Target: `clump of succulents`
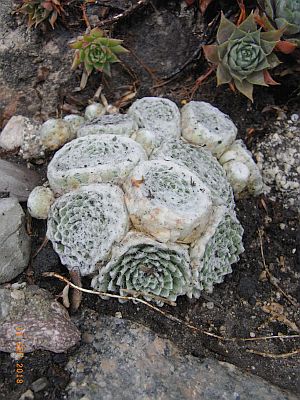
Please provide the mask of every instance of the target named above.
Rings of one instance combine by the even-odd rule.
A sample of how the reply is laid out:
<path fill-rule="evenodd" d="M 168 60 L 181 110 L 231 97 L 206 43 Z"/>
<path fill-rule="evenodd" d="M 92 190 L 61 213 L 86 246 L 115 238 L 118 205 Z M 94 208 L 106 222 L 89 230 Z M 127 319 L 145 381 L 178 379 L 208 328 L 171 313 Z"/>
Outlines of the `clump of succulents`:
<path fill-rule="evenodd" d="M 282 34 L 281 30 L 273 30 L 266 32 L 262 32 L 257 26 L 253 12 L 238 26 L 237 26 L 222 15 L 221 21 L 217 33 L 217 44 L 204 46 L 205 57 L 212 63 L 217 65 L 217 81 L 218 85 L 229 83 L 234 84 L 237 90 L 253 101 L 253 85 L 267 86 L 270 84 L 276 84 L 271 77 L 268 71 L 281 63 L 273 51 Z"/>
<path fill-rule="evenodd" d="M 83 275 L 97 274 L 92 281 L 92 286 L 101 292 L 115 292 L 123 296 L 137 294 L 160 305 L 170 302 L 175 302 L 178 296 L 199 297 L 202 291 L 211 291 L 215 283 L 222 282 L 225 275 L 231 272 L 231 264 L 237 261 L 243 249 L 242 238 L 243 230 L 235 215 L 232 191 L 224 172 L 217 160 L 210 152 L 196 145 L 177 139 L 167 140 L 151 151 L 150 161 L 139 143 L 128 137 L 112 134 L 99 134 L 80 137 L 67 144 L 55 154 L 48 167 L 48 177 L 51 188 L 56 195 L 61 195 L 51 206 L 48 216 L 47 236 L 51 241 L 63 264 Z M 234 149 L 231 145 L 223 161 L 229 163 Z M 147 102 L 147 116 L 152 105 L 157 112 L 157 102 Z M 99 119 L 95 119 L 94 126 L 99 125 Z M 46 214 L 48 201 L 43 210 Z M 239 158 L 239 162 L 249 162 Z M 199 102 L 199 109 L 204 110 Z"/>
<path fill-rule="evenodd" d="M 21 7 L 16 11 L 23 14 L 28 17 L 28 27 L 31 28 L 32 26 L 37 27 L 42 21 L 48 20 L 53 29 L 57 19 L 64 11 L 60 0 L 23 0 Z"/>
<path fill-rule="evenodd" d="M 123 41 L 118 39 L 108 38 L 103 30 L 95 28 L 88 33 L 82 36 L 80 36 L 70 44 L 71 48 L 75 49 L 75 53 L 72 66 L 72 69 L 76 69 L 80 64 L 83 64 L 83 73 L 81 81 L 81 88 L 85 88 L 88 78 L 93 70 L 105 73 L 109 76 L 111 75 L 111 64 L 120 61 L 117 56 L 119 54 L 129 52 L 121 45 Z"/>
<path fill-rule="evenodd" d="M 118 292 L 122 295 L 127 296 L 131 291 L 143 294 L 144 298 L 149 301 L 156 301 L 158 305 L 164 305 L 163 299 L 167 299 L 170 301 L 176 301 L 177 296 L 186 294 L 191 298 L 191 269 L 188 248 L 189 247 L 170 243 L 164 244 L 159 242 L 150 237 L 138 232 L 129 232 L 122 242 L 113 249 L 111 260 L 92 281 L 92 286 L 98 290 L 104 292 L 111 291 Z"/>
<path fill-rule="evenodd" d="M 285 37 L 286 35 L 289 39 L 297 44 L 297 46 L 300 46 L 300 0 L 259 0 L 259 4 L 264 12 L 265 12 L 268 18 L 271 23 L 275 23 L 278 28 L 283 30 Z M 264 20 L 268 26 L 268 21 Z"/>

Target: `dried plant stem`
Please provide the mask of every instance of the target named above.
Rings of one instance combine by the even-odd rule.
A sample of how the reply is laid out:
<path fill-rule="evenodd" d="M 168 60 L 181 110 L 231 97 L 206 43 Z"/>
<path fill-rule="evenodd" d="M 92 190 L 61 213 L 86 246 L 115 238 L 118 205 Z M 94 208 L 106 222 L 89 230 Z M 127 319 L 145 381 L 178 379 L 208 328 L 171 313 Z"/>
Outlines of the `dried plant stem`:
<path fill-rule="evenodd" d="M 166 312 L 159 308 L 152 305 L 146 301 L 137 297 L 116 295 L 82 288 L 77 286 L 71 282 L 66 278 L 56 273 L 52 272 L 47 272 L 42 275 L 48 277 L 53 277 L 58 279 L 64 282 L 71 287 L 86 293 L 113 298 L 125 300 L 132 300 L 141 303 L 154 310 L 165 317 L 175 322 L 177 322 L 195 331 L 205 335 L 222 341 L 231 342 L 243 341 L 244 342 L 277 339 L 283 340 L 286 339 L 293 339 L 300 338 L 300 335 L 283 335 L 265 336 L 253 338 L 240 338 L 236 337 L 228 338 L 218 335 L 196 327 Z"/>
<path fill-rule="evenodd" d="M 291 352 L 278 354 L 261 352 L 249 349 L 251 350 L 248 350 L 247 348 L 246 352 L 253 354 L 262 356 L 263 357 L 268 358 L 281 359 L 291 357 L 300 354 L 300 349 L 298 349 L 294 351 Z"/>

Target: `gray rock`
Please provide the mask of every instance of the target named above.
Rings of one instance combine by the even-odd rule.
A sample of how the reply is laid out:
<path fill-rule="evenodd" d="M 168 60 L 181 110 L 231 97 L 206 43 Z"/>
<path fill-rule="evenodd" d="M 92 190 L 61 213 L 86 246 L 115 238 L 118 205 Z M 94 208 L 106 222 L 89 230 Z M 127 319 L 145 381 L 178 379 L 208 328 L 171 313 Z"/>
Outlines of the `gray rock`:
<path fill-rule="evenodd" d="M 18 198 L 19 201 L 26 201 L 32 189 L 40 183 L 40 176 L 35 172 L 24 167 L 18 166 L 10 162 L 4 160 L 0 160 L 0 193 L 8 194 L 11 196 Z"/>
<path fill-rule="evenodd" d="M 13 150 L 21 146 L 23 142 L 24 132 L 26 130 L 26 126 L 31 123 L 29 119 L 20 115 L 16 116 L 13 116 L 7 123 L 3 129 L 0 135 L 0 147 L 6 150 Z"/>
<path fill-rule="evenodd" d="M 30 255 L 30 238 L 26 232 L 24 223 L 25 215 L 16 198 L 7 198 L 5 199 L 0 199 L 0 283 L 8 282 L 13 279 L 22 272 L 28 264 Z"/>
<path fill-rule="evenodd" d="M 104 115 L 98 118 L 94 119 L 80 127 L 77 134 L 78 137 L 94 134 L 110 134 L 121 135 L 129 137 L 135 132 L 138 128 L 136 121 L 129 115 L 123 114 L 113 114 L 109 115 Z"/>
<path fill-rule="evenodd" d="M 245 400 L 253 399 L 266 400 L 297 400 L 293 395 L 286 393 L 257 377 L 242 372 L 233 365 L 210 359 L 200 360 L 194 357 L 183 355 L 170 341 L 160 338 L 152 331 L 135 323 L 121 319 L 110 317 L 99 317 L 94 311 L 87 311 L 83 317 L 85 328 L 90 330 L 96 336 L 91 344 L 84 344 L 68 363 L 67 368 L 71 373 L 71 381 L 67 389 L 68 393 L 68 399 L 73 400 L 82 399 L 84 395 L 91 400 L 130 400 L 134 399 L 149 400 L 157 399 L 162 400 L 232 400 L 236 399 Z"/>
<path fill-rule="evenodd" d="M 40 349 L 52 351 L 56 353 L 60 353 L 65 351 L 77 343 L 81 337 L 79 332 L 71 320 L 65 308 L 54 299 L 47 291 L 36 286 L 26 286 L 28 287 L 18 289 L 6 288 L 0 289 L 0 351 L 8 352 L 25 353 Z M 16 343 L 19 342 L 18 351 L 16 351 Z M 21 334 L 16 336 L 17 328 Z"/>
<path fill-rule="evenodd" d="M 39 392 L 43 390 L 49 385 L 49 382 L 46 377 L 42 377 L 38 379 L 31 384 L 31 387 L 34 392 Z"/>

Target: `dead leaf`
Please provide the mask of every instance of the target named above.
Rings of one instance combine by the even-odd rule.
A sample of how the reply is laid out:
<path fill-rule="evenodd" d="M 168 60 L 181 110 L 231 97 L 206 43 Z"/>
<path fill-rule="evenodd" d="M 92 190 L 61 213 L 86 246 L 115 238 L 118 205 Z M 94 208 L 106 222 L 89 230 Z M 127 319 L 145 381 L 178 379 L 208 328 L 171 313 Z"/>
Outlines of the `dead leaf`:
<path fill-rule="evenodd" d="M 199 5 L 201 13 L 203 14 L 205 13 L 207 8 L 213 0 L 200 0 Z"/>
<path fill-rule="evenodd" d="M 279 85 L 281 84 L 277 82 L 273 79 L 268 71 L 269 70 L 265 70 L 263 71 L 264 75 L 264 79 L 266 84 L 271 85 Z"/>
<path fill-rule="evenodd" d="M 132 178 L 131 180 L 132 186 L 139 188 L 140 186 L 144 181 L 144 177 L 141 178 L 143 179 L 136 179 Z"/>
<path fill-rule="evenodd" d="M 64 307 L 69 308 L 70 306 L 69 296 L 69 292 L 70 286 L 68 285 L 66 285 L 63 290 L 62 294 L 62 298 Z"/>
<path fill-rule="evenodd" d="M 271 319 L 279 322 L 282 323 L 288 327 L 293 331 L 300 333 L 300 330 L 298 326 L 292 321 L 290 321 L 284 313 L 284 308 L 281 304 L 273 302 L 271 304 L 265 305 L 262 308 L 263 311 L 271 315 Z"/>

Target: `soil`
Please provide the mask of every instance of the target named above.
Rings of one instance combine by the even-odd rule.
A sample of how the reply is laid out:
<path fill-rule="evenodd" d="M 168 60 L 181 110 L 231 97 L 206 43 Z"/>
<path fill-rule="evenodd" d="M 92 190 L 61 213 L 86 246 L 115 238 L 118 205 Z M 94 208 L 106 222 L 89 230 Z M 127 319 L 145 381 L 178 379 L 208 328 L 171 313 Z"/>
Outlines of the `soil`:
<path fill-rule="evenodd" d="M 245 230 L 244 237 L 245 251 L 240 260 L 233 268 L 233 273 L 227 276 L 224 283 L 216 286 L 213 293 L 191 301 L 185 298 L 179 298 L 177 307 L 165 306 L 163 310 L 198 328 L 220 335 L 239 338 L 297 334 L 297 326 L 292 326 L 291 321 L 300 327 L 300 300 L 299 225 L 297 211 L 285 208 L 282 201 L 271 202 L 266 196 L 237 200 L 237 214 Z M 168 97 L 180 106 L 183 100 L 188 100 L 195 81 L 206 70 L 207 65 L 202 57 L 191 64 L 169 84 L 157 87 L 161 77 L 169 75 L 188 59 L 197 48 L 203 28 L 203 21 L 192 8 L 188 10 L 181 7 L 179 1 L 156 1 L 113 26 L 114 37 L 124 38 L 124 45 L 133 52 L 123 57 L 128 68 L 116 64 L 111 79 L 102 79 L 103 91 L 110 102 L 117 102 L 127 90 L 136 92 L 137 98 L 149 95 Z M 244 370 L 260 376 L 278 386 L 300 395 L 299 355 L 279 358 L 263 356 L 251 353 L 251 351 L 274 354 L 289 353 L 299 348 L 299 339 L 278 339 L 247 342 L 240 340 L 232 342 L 222 341 L 194 331 L 144 306 L 130 303 L 121 304 L 113 300 L 105 301 L 93 295 L 84 295 L 80 310 L 89 307 L 104 315 L 114 315 L 119 311 L 126 318 L 148 326 L 160 335 L 171 340 L 185 352 L 200 358 L 208 356 L 232 363 Z M 239 137 L 244 139 L 250 149 L 271 131 L 277 116 L 274 111 L 262 112 L 266 106 L 276 106 L 285 110 L 288 115 L 300 110 L 298 89 L 300 77 L 295 75 L 276 77 L 282 86 L 256 89 L 254 104 L 225 86 L 217 87 L 213 74 L 194 94 L 193 99 L 208 101 L 230 115 L 239 130 Z M 0 353 L 1 374 L 0 381 L 0 399 L 16 399 L 29 388 L 36 379 L 46 376 L 50 384 L 47 392 L 35 393 L 35 399 L 62 399 L 69 377 L 64 368 L 70 355 L 79 347 L 70 349 L 65 355 L 41 351 L 26 355 L 23 362 L 26 367 L 26 379 L 23 385 L 16 386 L 14 376 L 15 363 L 8 354 Z M 60 263 L 49 242 L 32 261 L 30 267 L 23 277 L 56 295 L 60 293 L 64 285 L 56 280 L 43 277 L 42 272 L 53 271 L 68 276 L 67 270 Z M 100 74 L 93 74 L 83 92 L 74 92 L 81 75 L 75 72 L 61 87 L 58 96 L 59 107 L 46 109 L 48 114 L 64 113 L 67 104 L 80 112 L 88 104 L 101 82 Z M 69 19 L 52 31 L 40 31 L 39 41 L 43 44 L 58 37 L 73 37 L 84 29 L 83 23 L 78 21 L 78 0 L 68 7 Z M 33 254 L 45 238 L 46 223 L 33 220 L 32 224 Z M 276 303 L 285 318 L 274 318 L 264 310 L 272 303 Z M 263 256 L 268 269 L 277 280 L 277 287 L 266 277 Z M 107 2 L 115 5 L 109 9 L 108 17 L 120 11 L 118 1 Z M 45 177 L 46 164 L 33 167 Z M 38 110 L 33 108 L 22 113 L 32 117 Z M 282 293 L 291 295 L 297 302 L 294 306 Z M 2 155 L 3 158 L 22 163 L 20 158 Z M 123 99 L 121 103 L 125 108 L 134 100 Z M 48 85 L 41 84 L 40 92 L 45 93 Z M 83 279 L 83 287 L 89 287 L 89 279 Z M 11 70 L 14 71 L 16 60 L 11 60 Z M 292 63 L 293 59 L 289 56 L 286 63 Z M 10 24 L 14 24 L 13 17 L 9 17 Z M 30 87 L 29 75 L 25 79 Z"/>

